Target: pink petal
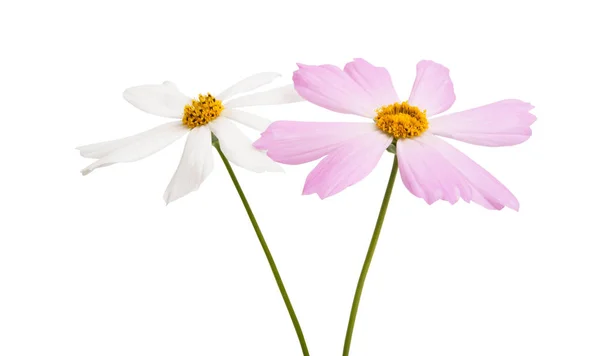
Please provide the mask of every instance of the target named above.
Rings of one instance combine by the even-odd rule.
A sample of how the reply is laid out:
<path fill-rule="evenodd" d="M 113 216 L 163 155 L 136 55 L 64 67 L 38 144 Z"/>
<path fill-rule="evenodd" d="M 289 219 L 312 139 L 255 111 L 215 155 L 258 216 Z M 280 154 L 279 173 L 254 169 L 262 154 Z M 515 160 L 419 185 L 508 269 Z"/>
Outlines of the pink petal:
<path fill-rule="evenodd" d="M 459 197 L 466 201 L 472 201 L 489 209 L 499 210 L 506 206 L 515 210 L 519 210 L 519 203 L 511 192 L 488 172 L 454 147 L 442 140 L 430 134 L 425 134 L 415 139 L 399 141 L 397 145 L 398 162 L 402 179 L 405 185 L 411 193 L 426 200 L 430 204 L 440 199 L 455 203 Z"/>
<path fill-rule="evenodd" d="M 303 192 L 305 195 L 316 193 L 322 199 L 333 195 L 358 182 L 367 176 L 375 167 L 383 154 L 392 141 L 392 137 L 387 135 L 380 131 L 375 131 L 356 137 L 348 141 L 327 155 L 311 172 L 307 178 Z"/>
<path fill-rule="evenodd" d="M 409 104 L 418 107 L 422 110 L 426 110 L 427 117 L 446 111 L 451 107 L 455 100 L 455 96 L 452 82 L 449 75 L 449 70 L 445 67 L 432 61 L 424 60 L 417 63 L 417 75 L 409 99 Z"/>
<path fill-rule="evenodd" d="M 372 98 L 373 103 L 378 107 L 395 103 L 400 101 L 394 87 L 390 76 L 387 70 L 382 67 L 376 67 L 363 59 L 357 58 L 352 62 L 347 63 L 343 70 L 346 73 L 368 93 L 369 93 Z"/>
<path fill-rule="evenodd" d="M 373 123 L 334 123 L 312 122 L 278 121 L 271 124 L 254 144 L 257 149 L 266 150 L 269 157 L 277 162 L 295 165 L 317 160 L 351 139 L 370 132 L 379 131 Z"/>
<path fill-rule="evenodd" d="M 434 148 L 423 143 L 423 137 L 415 139 L 408 139 L 397 141 L 397 157 L 402 180 L 404 184 L 411 193 L 418 197 L 423 198 L 429 205 L 440 199 L 454 204 L 461 198 L 466 201 L 470 201 L 472 196 L 472 190 L 469 181 L 443 156 Z"/>
<path fill-rule="evenodd" d="M 485 198 L 487 197 L 475 189 L 473 189 L 473 192 L 472 201 L 488 209 L 493 210 L 502 210 L 505 206 L 501 203 L 500 203 L 492 198 Z M 518 211 L 518 201 L 517 203 L 517 208 L 512 208 Z"/>
<path fill-rule="evenodd" d="M 486 146 L 507 146 L 519 144 L 527 140 L 532 134 L 530 126 L 537 118 L 528 111 L 534 108 L 531 104 L 518 100 L 513 99 L 501 101 L 469 110 L 438 117 L 429 121 L 429 132 L 438 135 L 474 144 Z"/>
<path fill-rule="evenodd" d="M 374 102 L 370 94 L 363 89 L 352 77 L 338 67 L 331 65 L 325 65 L 315 66 L 298 64 L 299 69 L 293 73 L 294 86 L 298 94 L 308 101 L 317 105 L 336 112 L 359 115 L 365 117 L 372 118 L 376 115 L 375 111 L 378 107 L 376 102 Z"/>

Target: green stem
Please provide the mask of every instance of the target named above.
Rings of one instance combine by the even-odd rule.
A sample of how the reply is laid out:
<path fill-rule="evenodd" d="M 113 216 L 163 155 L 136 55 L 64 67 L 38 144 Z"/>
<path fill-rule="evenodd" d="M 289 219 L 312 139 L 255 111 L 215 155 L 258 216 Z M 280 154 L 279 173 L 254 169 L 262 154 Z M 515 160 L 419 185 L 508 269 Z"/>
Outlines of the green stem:
<path fill-rule="evenodd" d="M 309 352 L 304 337 L 302 330 L 286 290 L 273 258 L 253 213 L 238 181 L 229 162 L 223 153 L 217 140 L 213 144 L 224 163 L 234 185 L 239 195 L 258 238 L 265 255 L 267 259 L 281 294 L 291 319 L 301 346 L 302 350 L 304 356 L 309 356 Z"/>
<path fill-rule="evenodd" d="M 366 278 L 376 247 L 388 206 L 393 188 L 398 169 L 398 163 L 396 158 L 394 155 L 394 162 L 380 210 L 371 241 L 368 250 L 357 285 L 352 306 L 347 329 L 343 352 L 343 356 L 348 356 L 349 354 L 353 331 L 362 292 Z"/>

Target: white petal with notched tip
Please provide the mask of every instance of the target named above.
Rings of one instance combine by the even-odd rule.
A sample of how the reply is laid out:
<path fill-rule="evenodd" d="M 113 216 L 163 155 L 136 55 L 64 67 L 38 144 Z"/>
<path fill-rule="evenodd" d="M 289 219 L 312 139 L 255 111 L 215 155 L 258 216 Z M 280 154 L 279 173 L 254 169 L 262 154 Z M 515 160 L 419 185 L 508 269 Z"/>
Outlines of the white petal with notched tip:
<path fill-rule="evenodd" d="M 212 171 L 214 165 L 212 153 L 212 149 L 211 130 L 206 126 L 200 126 L 191 130 L 188 136 L 182 156 L 179 165 L 170 182 L 163 196 L 164 200 L 168 204 L 198 189 L 201 184 Z"/>
<path fill-rule="evenodd" d="M 134 136 L 128 137 L 124 139 L 95 144 L 81 147 L 80 152 L 86 151 L 86 147 L 95 146 L 96 150 L 88 157 L 95 157 L 100 152 L 106 152 L 107 154 L 101 157 L 96 161 L 81 171 L 82 175 L 87 175 L 95 169 L 116 163 L 125 162 L 131 162 L 139 160 L 149 156 L 163 149 L 190 131 L 187 127 L 178 122 L 171 122 L 157 127 Z M 109 147 L 114 149 L 108 153 Z"/>
<path fill-rule="evenodd" d="M 164 117 L 175 118 L 181 118 L 186 104 L 191 103 L 191 99 L 179 91 L 176 85 L 170 82 L 164 82 L 163 84 L 157 85 L 143 85 L 129 88 L 124 91 L 123 95 L 126 100 L 138 109 L 151 114 Z"/>
<path fill-rule="evenodd" d="M 270 83 L 282 75 L 278 73 L 270 72 L 266 72 L 262 73 L 259 73 L 243 79 L 222 92 L 215 97 L 222 101 L 230 98 L 238 94 L 244 93 L 253 90 Z"/>

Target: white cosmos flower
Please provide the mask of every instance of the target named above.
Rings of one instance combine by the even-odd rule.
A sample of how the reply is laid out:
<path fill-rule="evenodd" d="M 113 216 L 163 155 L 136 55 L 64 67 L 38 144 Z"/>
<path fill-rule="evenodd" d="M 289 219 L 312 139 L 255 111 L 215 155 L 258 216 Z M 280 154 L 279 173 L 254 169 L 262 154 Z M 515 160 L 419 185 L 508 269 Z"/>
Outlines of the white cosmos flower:
<path fill-rule="evenodd" d="M 156 153 L 187 134 L 188 136 L 180 162 L 164 194 L 164 199 L 167 204 L 196 190 L 213 169 L 212 138 L 211 131 L 218 138 L 221 149 L 228 160 L 239 166 L 255 172 L 268 172 L 283 171 L 280 167 L 262 152 L 254 148 L 249 138 L 244 135 L 234 122 L 242 124 L 262 132 L 271 124 L 269 120 L 238 109 L 242 107 L 290 103 L 304 101 L 295 91 L 292 84 L 266 91 L 238 96 L 268 84 L 280 76 L 278 73 L 265 72 L 257 74 L 244 79 L 230 87 L 215 97 L 209 94 L 199 95 L 197 99 L 192 99 L 181 93 L 173 83 L 167 82 L 157 85 L 145 85 L 128 88 L 123 95 L 127 101 L 142 111 L 174 120 L 136 135 L 120 139 L 77 147 L 83 157 L 97 160 L 82 170 L 81 174 L 86 175 L 98 168 L 108 166 L 116 163 L 137 161 Z"/>

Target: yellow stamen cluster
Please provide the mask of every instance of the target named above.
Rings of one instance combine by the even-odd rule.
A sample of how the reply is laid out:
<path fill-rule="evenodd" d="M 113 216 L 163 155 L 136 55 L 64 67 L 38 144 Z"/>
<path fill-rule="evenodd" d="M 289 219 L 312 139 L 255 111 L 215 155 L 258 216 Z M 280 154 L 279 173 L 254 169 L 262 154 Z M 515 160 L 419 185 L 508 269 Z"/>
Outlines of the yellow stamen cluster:
<path fill-rule="evenodd" d="M 224 109 L 222 102 L 214 97 L 209 93 L 206 95 L 199 95 L 197 100 L 192 100 L 192 102 L 185 106 L 182 120 L 183 124 L 192 129 L 198 126 L 205 125 L 219 117 L 220 114 Z"/>
<path fill-rule="evenodd" d="M 418 107 L 409 105 L 408 102 L 390 104 L 377 109 L 377 115 L 375 119 L 375 122 L 378 128 L 398 139 L 410 138 L 419 136 L 428 129 L 428 122 L 426 118 L 426 112 L 419 109 Z"/>

